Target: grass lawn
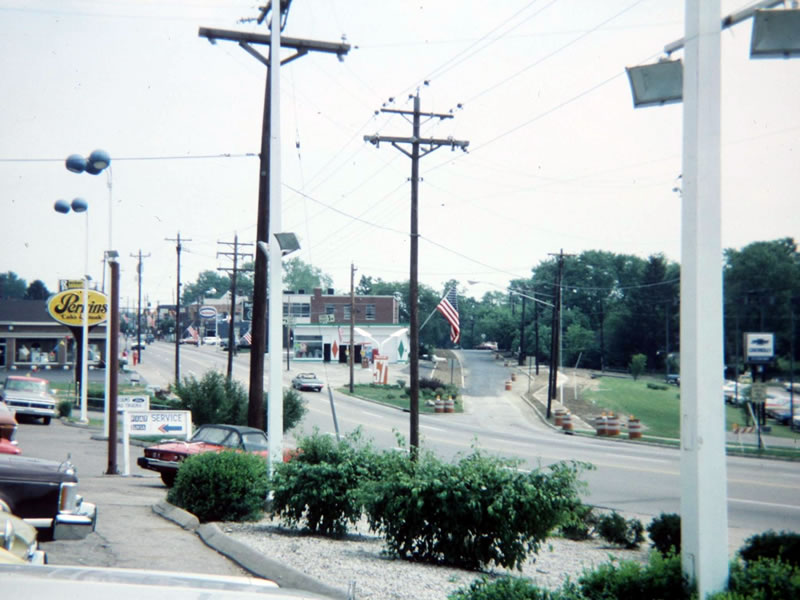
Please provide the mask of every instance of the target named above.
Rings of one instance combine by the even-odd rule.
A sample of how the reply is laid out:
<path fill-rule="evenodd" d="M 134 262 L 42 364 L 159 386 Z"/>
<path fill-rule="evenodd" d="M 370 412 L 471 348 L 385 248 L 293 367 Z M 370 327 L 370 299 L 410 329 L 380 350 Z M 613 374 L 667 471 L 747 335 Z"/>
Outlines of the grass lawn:
<path fill-rule="evenodd" d="M 397 407 L 405 410 L 409 410 L 409 398 L 400 387 L 393 385 L 361 384 L 356 384 L 354 387 L 354 395 L 360 397 L 384 404 Z M 435 407 L 426 405 L 420 391 L 420 413 L 435 413 Z M 463 405 L 459 397 L 455 399 L 455 412 L 463 412 Z M 338 389 L 338 391 L 345 394 L 349 394 L 349 387 L 346 386 Z"/>
<path fill-rule="evenodd" d="M 671 385 L 664 389 L 648 389 L 648 382 L 663 387 L 663 382 L 645 377 L 637 380 L 607 377 L 602 379 L 597 390 L 585 390 L 582 394 L 584 399 L 596 407 L 596 413 L 604 410 L 627 416 L 633 415 L 642 421 L 645 436 L 672 438 L 679 439 L 679 430 L 680 388 Z M 743 407 L 725 405 L 726 430 L 731 432 L 733 424 L 745 425 L 746 420 Z M 788 427 L 772 423 L 768 420 L 771 429 L 769 435 L 797 440 L 800 444 L 800 433 L 790 431 Z M 723 402 L 721 391 L 719 397 L 713 401 Z"/>

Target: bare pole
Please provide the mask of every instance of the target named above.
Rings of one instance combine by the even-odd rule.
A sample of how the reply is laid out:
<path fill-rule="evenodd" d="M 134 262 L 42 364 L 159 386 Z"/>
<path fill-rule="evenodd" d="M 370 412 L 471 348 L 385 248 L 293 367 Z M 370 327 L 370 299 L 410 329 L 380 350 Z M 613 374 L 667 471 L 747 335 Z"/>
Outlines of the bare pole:
<path fill-rule="evenodd" d="M 238 269 L 238 258 L 252 258 L 252 254 L 239 252 L 239 246 L 253 246 L 253 243 L 238 243 L 238 234 L 235 234 L 234 243 L 226 242 L 218 242 L 218 244 L 223 245 L 233 246 L 233 252 L 217 252 L 217 257 L 224 256 L 232 257 L 233 261 L 233 268 L 218 268 L 218 270 L 229 273 L 231 278 L 231 284 L 230 291 L 231 297 L 228 344 L 227 375 L 229 382 L 232 378 L 233 358 L 236 349 L 235 346 L 236 339 L 235 332 L 235 316 L 237 285 L 237 273 L 242 270 L 252 271 L 252 269 Z"/>
<path fill-rule="evenodd" d="M 350 284 L 350 329 L 349 352 L 349 391 L 352 395 L 354 391 L 354 354 L 355 346 L 354 342 L 355 328 L 355 305 L 354 280 L 356 269 L 353 263 L 351 263 Z"/>
<path fill-rule="evenodd" d="M 143 255 L 141 249 L 140 249 L 137 254 L 131 254 L 135 259 L 138 255 L 137 271 L 138 289 L 137 320 L 137 348 L 135 351 L 139 364 L 142 360 L 141 345 L 141 314 L 142 280 L 143 258 L 149 258 L 150 254 Z"/>
<path fill-rule="evenodd" d="M 381 112 L 412 116 L 412 137 L 380 136 L 364 136 L 364 140 L 378 146 L 381 141 L 386 141 L 410 158 L 412 162 L 410 224 L 410 277 L 409 284 L 410 324 L 410 349 L 409 353 L 410 369 L 410 431 L 409 442 L 412 458 L 417 458 L 419 443 L 419 353 L 418 278 L 418 202 L 419 162 L 420 158 L 443 146 L 449 146 L 453 149 L 459 148 L 465 151 L 470 142 L 451 139 L 420 139 L 421 116 L 441 119 L 452 118 L 453 114 L 421 113 L 420 108 L 419 92 L 414 97 L 414 111 L 408 111 L 383 108 Z M 411 144 L 411 153 L 404 149 L 400 144 Z M 427 146 L 423 151 L 421 145 Z"/>
<path fill-rule="evenodd" d="M 181 274 L 180 262 L 182 247 L 180 233 L 179 231 L 176 238 L 166 238 L 166 241 L 176 241 L 177 267 L 176 292 L 175 338 L 175 384 L 180 383 L 180 341 L 182 333 L 180 321 Z M 182 241 L 192 241 L 190 239 Z"/>

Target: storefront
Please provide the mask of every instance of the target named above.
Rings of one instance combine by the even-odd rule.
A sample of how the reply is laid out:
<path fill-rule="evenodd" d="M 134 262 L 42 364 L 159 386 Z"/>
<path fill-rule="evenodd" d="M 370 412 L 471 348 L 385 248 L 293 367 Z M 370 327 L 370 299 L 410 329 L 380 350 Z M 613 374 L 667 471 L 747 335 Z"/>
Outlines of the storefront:
<path fill-rule="evenodd" d="M 311 324 L 294 324 L 292 349 L 296 360 L 308 360 L 330 362 L 347 362 L 350 343 L 350 324 Z M 365 359 L 371 363 L 376 355 L 386 356 L 390 363 L 408 362 L 409 344 L 408 329 L 407 325 L 397 324 L 376 324 L 366 325 L 360 324 L 354 328 L 354 352 L 356 362 L 360 363 Z"/>

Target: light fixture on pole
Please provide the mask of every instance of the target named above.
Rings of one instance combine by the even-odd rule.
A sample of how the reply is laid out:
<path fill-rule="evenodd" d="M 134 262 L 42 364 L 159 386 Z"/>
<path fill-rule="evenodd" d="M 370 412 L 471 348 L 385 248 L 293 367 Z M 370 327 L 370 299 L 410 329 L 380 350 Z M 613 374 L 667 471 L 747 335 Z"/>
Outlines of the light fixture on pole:
<path fill-rule="evenodd" d="M 633 95 L 634 108 L 679 102 L 682 100 L 683 76 L 683 63 L 679 60 L 673 60 L 663 59 L 657 63 L 626 68 Z"/>
<path fill-rule="evenodd" d="M 750 57 L 755 58 L 786 58 L 800 56 L 800 11 L 797 7 L 798 2 L 793 2 L 794 9 L 780 10 L 759 10 L 754 13 Z"/>
<path fill-rule="evenodd" d="M 112 259 L 111 252 L 116 260 L 117 253 L 113 251 L 112 234 L 112 214 L 113 204 L 111 194 L 111 157 L 105 150 L 95 149 L 87 158 L 77 154 L 70 155 L 65 162 L 66 169 L 77 174 L 85 172 L 96 176 L 105 170 L 107 172 L 109 193 L 108 218 L 108 246 L 106 256 L 106 261 L 111 271 L 111 265 L 107 262 Z M 109 436 L 110 411 L 109 411 L 112 395 L 116 398 L 116 388 L 112 393 L 111 368 L 112 363 L 118 364 L 118 356 L 112 356 L 110 351 L 112 344 L 111 312 L 108 313 L 106 323 L 105 356 L 104 426 L 104 435 Z M 115 310 L 110 305 L 109 311 Z"/>
<path fill-rule="evenodd" d="M 85 238 L 84 269 L 82 293 L 82 323 L 81 348 L 80 352 L 81 360 L 80 389 L 80 422 L 84 423 L 88 422 L 87 408 L 88 400 L 88 317 L 89 294 L 88 283 L 89 278 L 88 271 L 88 243 L 89 239 L 88 216 L 88 204 L 83 198 L 76 198 L 69 204 L 64 200 L 57 200 L 54 205 L 54 209 L 61 214 L 67 214 L 71 210 L 77 213 L 86 213 L 85 226 Z"/>

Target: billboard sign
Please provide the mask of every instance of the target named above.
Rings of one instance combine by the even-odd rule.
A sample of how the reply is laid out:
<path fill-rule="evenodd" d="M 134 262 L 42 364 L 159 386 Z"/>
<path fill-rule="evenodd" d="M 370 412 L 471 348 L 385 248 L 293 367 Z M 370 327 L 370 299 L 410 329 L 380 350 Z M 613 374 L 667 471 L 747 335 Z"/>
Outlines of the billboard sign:
<path fill-rule="evenodd" d="M 67 326 L 83 326 L 84 289 L 69 289 L 51 296 L 47 304 L 48 312 L 53 319 Z M 108 300 L 105 294 L 94 290 L 88 290 L 88 325 L 93 326 L 105 321 L 108 313 Z"/>

